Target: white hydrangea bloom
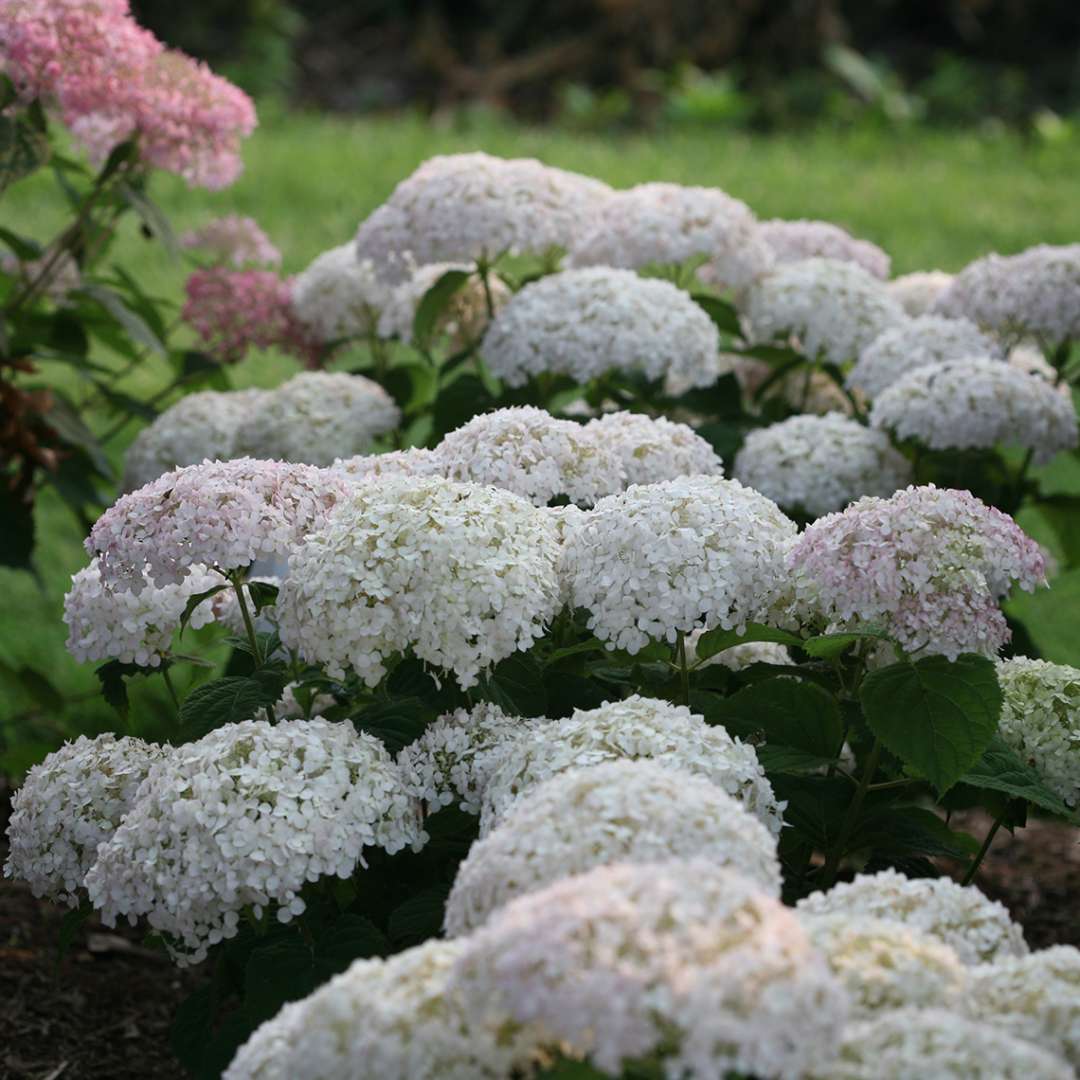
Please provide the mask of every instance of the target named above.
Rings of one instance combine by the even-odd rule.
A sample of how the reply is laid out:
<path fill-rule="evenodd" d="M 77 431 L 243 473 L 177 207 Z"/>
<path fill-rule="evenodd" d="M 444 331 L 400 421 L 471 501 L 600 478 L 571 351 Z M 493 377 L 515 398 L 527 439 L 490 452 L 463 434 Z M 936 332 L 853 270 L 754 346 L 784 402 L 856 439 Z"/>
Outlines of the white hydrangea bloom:
<path fill-rule="evenodd" d="M 1016 657 L 998 662 L 997 673 L 1003 699 L 999 730 L 1002 737 L 1020 757 L 1034 767 L 1046 784 L 1072 809 L 1080 805 L 1080 668 L 1023 657 Z"/>
<path fill-rule="evenodd" d="M 651 182 L 613 193 L 572 240 L 567 265 L 575 267 L 603 266 L 632 269 L 648 266 L 681 264 L 689 260 L 700 260 L 708 267 L 703 276 L 726 288 L 741 288 L 771 264 L 771 251 L 759 235 L 756 219 L 746 204 L 715 188 L 684 186 L 672 183 Z"/>
<path fill-rule="evenodd" d="M 1077 415 L 1070 397 L 1058 393 L 1046 380 L 995 360 L 970 358 L 914 370 L 890 386 L 875 400 L 870 416 L 871 426 L 891 431 L 900 439 L 915 438 L 931 449 L 991 448 L 999 444 L 1020 446 L 1033 451 L 1035 464 L 1045 464 L 1060 450 L 1074 448 L 1078 441 Z"/>
<path fill-rule="evenodd" d="M 686 707 L 634 695 L 622 701 L 608 702 L 593 710 L 575 710 L 571 717 L 544 723 L 505 744 L 497 760 L 488 767 L 488 780 L 482 791 L 480 833 L 485 836 L 498 825 L 518 797 L 550 778 L 572 769 L 626 759 L 644 759 L 702 776 L 730 795 L 767 826 L 772 835 L 778 835 L 782 824 L 781 808 L 752 747 L 729 735 L 722 727 L 708 725 L 702 716 L 693 713 Z"/>
<path fill-rule="evenodd" d="M 561 271 L 528 284 L 497 314 L 484 338 L 481 352 L 492 373 L 512 387 L 524 385 L 530 376 L 552 373 L 565 374 L 583 384 L 614 370 L 641 372 L 650 379 L 672 376 L 691 386 L 709 386 L 718 378 L 719 333 L 710 316 L 683 291 L 667 281 L 640 277 L 632 271 L 601 266 Z"/>
<path fill-rule="evenodd" d="M 654 418 L 641 413 L 619 411 L 606 414 L 585 424 L 586 430 L 594 432 L 603 445 L 615 451 L 622 461 L 626 484 L 649 484 L 694 475 L 723 475 L 723 463 L 710 444 L 685 424 L 673 422 L 663 417 Z"/>
<path fill-rule="evenodd" d="M 333 472 L 352 480 L 361 480 L 383 478 L 394 476 L 413 477 L 443 476 L 444 470 L 440 459 L 429 449 L 413 447 L 379 454 L 359 455 L 336 459 L 329 468 Z"/>
<path fill-rule="evenodd" d="M 216 729 L 202 739 L 174 750 L 149 773 L 122 825 L 100 851 L 85 881 L 89 897 L 109 927 L 122 915 L 133 921 L 145 915 L 151 927 L 165 935 L 178 964 L 201 962 L 212 945 L 235 935 L 243 909 L 252 907 L 257 917 L 273 905 L 281 923 L 303 913 L 302 887 L 327 875 L 348 878 L 363 861 L 364 848 L 379 847 L 390 853 L 423 844 L 419 804 L 407 794 L 396 766 L 378 739 L 357 732 L 350 723 L 335 724 L 318 717 L 311 720 L 247 721 Z"/>
<path fill-rule="evenodd" d="M 266 393 L 249 413 L 236 432 L 236 449 L 239 454 L 326 466 L 337 458 L 356 454 L 370 447 L 375 438 L 394 429 L 401 420 L 400 410 L 388 393 L 377 383 L 363 376 L 339 372 L 310 371 L 297 374 L 274 390 Z"/>
<path fill-rule="evenodd" d="M 743 628 L 748 621 L 766 621 L 788 587 L 784 566 L 785 548 L 796 538 L 797 528 L 768 498 L 732 480 L 702 476 L 632 487 L 625 493 L 602 499 L 587 516 L 568 525 L 564 539 L 562 572 L 574 606 L 589 610 L 588 628 L 611 647 L 638 652 L 654 638 L 674 642 L 679 631 L 687 633 L 699 627 Z"/>
<path fill-rule="evenodd" d="M 828 892 L 815 892 L 798 902 L 796 911 L 805 916 L 831 915 L 866 916 L 899 921 L 952 947 L 963 963 L 971 966 L 1013 956 L 1024 956 L 1028 951 L 1020 927 L 1012 921 L 1004 905 L 987 898 L 974 886 L 963 887 L 948 879 L 909 879 L 895 870 L 886 870 L 872 875 L 858 874 L 852 882 L 835 884 Z"/>
<path fill-rule="evenodd" d="M 132 738 L 103 734 L 91 739 L 81 735 L 31 768 L 12 798 L 12 812 L 7 831 L 10 848 L 4 867 L 5 876 L 26 881 L 36 897 L 46 897 L 74 908 L 100 843 L 109 840 L 134 802 L 135 793 L 153 764 L 166 756 L 170 749 Z"/>
<path fill-rule="evenodd" d="M 947 361 L 983 357 L 999 360 L 1003 355 L 1002 347 L 967 319 L 927 315 L 902 322 L 887 329 L 862 350 L 856 363 L 846 377 L 848 388 L 857 389 L 872 399 L 910 372 L 929 365 L 938 365 Z"/>
<path fill-rule="evenodd" d="M 208 458 L 226 460 L 235 456 L 237 430 L 267 392 L 257 389 L 224 392 L 206 391 L 187 395 L 164 411 L 150 424 L 139 432 L 124 454 L 124 491 L 133 491 L 177 467 L 197 464 Z"/>
<path fill-rule="evenodd" d="M 474 814 L 480 813 L 482 793 L 506 743 L 543 721 L 507 715 L 497 705 L 481 703 L 469 709 L 459 709 L 441 716 L 429 725 L 422 736 L 401 750 L 398 756 L 398 764 L 409 792 L 426 803 L 430 812 L 456 802 L 463 811 Z"/>
<path fill-rule="evenodd" d="M 156 587 L 180 583 L 191 573 L 208 565 L 226 571 L 247 567 L 258 558 L 285 555 L 352 488 L 346 480 L 307 465 L 241 458 L 224 462 L 206 462 L 172 471 L 122 497 L 97 520 L 84 544 L 90 556 L 98 556 L 101 579 L 114 588 L 141 591 L 150 579 Z"/>
<path fill-rule="evenodd" d="M 846 1027 L 835 1058 L 823 1069 L 813 1074 L 813 1080 L 990 1080 L 1066 1080 L 1075 1075 L 1065 1062 L 1038 1046 L 1006 1034 L 993 1025 L 969 1021 L 946 1009 L 906 1008 L 884 1013 L 869 1020 L 853 1022 Z"/>
<path fill-rule="evenodd" d="M 876 244 L 855 237 L 845 229 L 829 222 L 814 220 L 793 220 L 773 219 L 759 223 L 759 234 L 772 252 L 777 263 L 798 262 L 815 256 L 857 264 L 874 277 L 883 280 L 889 277 L 891 262 L 889 255 Z"/>
<path fill-rule="evenodd" d="M 410 648 L 425 662 L 453 672 L 463 690 L 477 683 L 481 671 L 519 650 L 530 648 L 562 605 L 557 566 L 559 543 L 555 526 L 548 516 L 511 492 L 442 480 L 393 477 L 355 486 L 351 495 L 290 554 L 289 574 L 277 599 L 277 613 L 283 642 L 309 661 L 324 664 L 331 677 L 342 678 L 349 666 L 369 685 L 376 685 L 385 673 L 384 658 Z"/>
<path fill-rule="evenodd" d="M 847 998 L 790 910 L 730 869 L 700 859 L 598 867 L 511 901 L 466 941 L 450 979 L 477 1018 L 503 1010 L 520 1023 L 536 1024 L 545 1034 L 611 1075 L 620 1075 L 623 1064 L 655 1054 L 662 1059 L 666 1076 L 721 1080 L 733 1073 L 795 1080 L 827 1062 L 847 1016 Z"/>
<path fill-rule="evenodd" d="M 1080 950 L 1064 945 L 1045 949 L 1026 956 L 1005 959 L 972 970 L 970 990 L 965 1002 L 968 1015 L 974 1019 L 1051 1050 L 1067 1059 L 1074 1069 L 1080 1070 Z"/>
<path fill-rule="evenodd" d="M 478 152 L 431 157 L 397 186 L 389 198 L 360 225 L 355 239 L 358 258 L 372 260 L 383 280 L 394 283 L 407 279 L 413 266 L 438 262 L 491 262 L 503 254 L 545 254 L 569 247 L 611 193 L 603 182 L 542 164 L 534 159 L 502 159 Z"/>
<path fill-rule="evenodd" d="M 697 857 L 737 871 L 769 896 L 779 896 L 781 877 L 775 836 L 737 801 L 706 778 L 647 760 L 617 760 L 563 772 L 533 788 L 514 802 L 494 830 L 475 844 L 460 866 L 446 907 L 445 930 L 452 937 L 461 937 L 485 923 L 493 912 L 515 898 L 596 866 Z"/>
<path fill-rule="evenodd" d="M 287 1005 L 274 1017 L 262 1025 L 237 1052 L 223 1080 L 504 1080 L 529 1064 L 535 1041 L 528 1029 L 488 1016 L 478 1022 L 468 1015 L 460 993 L 447 983 L 463 945 L 455 942 L 430 941 L 389 958 L 359 960 L 304 999 Z"/>
<path fill-rule="evenodd" d="M 843 912 L 818 916 L 800 915 L 801 922 L 812 943 L 824 956 L 833 972 L 843 983 L 851 998 L 856 1016 L 861 1017 L 905 1007 L 932 1008 L 959 1008 L 968 985 L 968 969 L 949 945 L 900 921 Z"/>
<path fill-rule="evenodd" d="M 954 279 L 954 275 L 938 270 L 908 273 L 887 282 L 886 287 L 889 292 L 900 304 L 908 316 L 917 317 L 932 313 L 939 298 L 951 284 Z"/>
<path fill-rule="evenodd" d="M 751 642 L 745 644 L 734 646 L 712 656 L 702 662 L 702 666 L 721 665 L 733 671 L 738 671 L 757 663 L 763 663 L 777 665 L 788 665 L 793 662 L 786 646 L 771 642 Z M 697 656 L 697 645 L 706 630 L 698 630 L 686 638 L 686 647 L 688 656 L 691 660 Z"/>
<path fill-rule="evenodd" d="M 309 707 L 305 708 L 297 698 L 296 691 L 299 685 L 297 682 L 291 682 L 284 687 L 280 698 L 273 708 L 275 720 L 305 719 L 321 715 L 327 710 L 334 707 L 337 702 L 333 695 L 326 693 L 312 693 Z"/>
<path fill-rule="evenodd" d="M 801 415 L 749 432 L 736 457 L 732 471 L 735 479 L 767 496 L 783 508 L 814 518 L 839 509 L 864 495 L 889 496 L 912 480 L 911 464 L 892 445 L 888 437 L 835 412 L 823 416 Z"/>
<path fill-rule="evenodd" d="M 354 243 L 347 243 L 322 253 L 304 270 L 293 279 L 291 299 L 293 311 L 319 342 L 327 343 L 353 337 L 371 335 L 375 331 L 379 315 L 390 299 L 388 288 L 380 282 L 371 261 L 358 258 Z"/>
<path fill-rule="evenodd" d="M 67 649 L 78 662 L 113 660 L 156 668 L 170 648 L 189 598 L 224 583 L 221 575 L 196 566 L 182 583 L 156 588 L 148 579 L 139 593 L 110 588 L 102 579 L 98 560 L 94 559 L 89 566 L 72 576 L 70 589 L 65 596 L 63 619 L 68 628 Z M 202 603 L 193 612 L 188 623 L 194 630 L 215 620 L 209 603 Z"/>
<path fill-rule="evenodd" d="M 1054 346 L 1080 336 L 1080 243 L 1062 246 L 1038 245 L 1011 257 L 991 254 L 968 264 L 938 300 L 936 310 L 943 314 L 964 316 L 1011 343 L 1033 336 Z"/>
<path fill-rule="evenodd" d="M 443 473 L 450 480 L 488 485 L 508 490 L 541 507 L 560 495 L 577 504 L 589 505 L 625 486 L 621 456 L 592 430 L 573 421 L 556 419 L 542 409 L 528 406 L 500 409 L 477 416 L 444 437 L 434 452 Z"/>
<path fill-rule="evenodd" d="M 903 310 L 888 293 L 884 284 L 853 263 L 812 257 L 800 262 L 784 264 L 760 278 L 748 289 L 743 305 L 750 340 L 756 344 L 794 336 L 801 352 L 807 357 L 842 365 L 853 359 L 886 329 L 905 320 Z"/>
<path fill-rule="evenodd" d="M 411 344 L 417 310 L 426 293 L 450 270 L 470 272 L 475 268 L 463 263 L 429 263 L 415 268 L 409 278 L 391 290 L 389 299 L 379 319 L 378 332 L 383 338 L 396 338 Z M 464 348 L 482 338 L 490 320 L 482 279 L 475 272 L 455 293 L 437 321 L 435 333 L 447 336 L 455 349 Z M 497 312 L 513 296 L 510 288 L 498 275 L 488 274 L 488 288 L 493 309 Z"/>

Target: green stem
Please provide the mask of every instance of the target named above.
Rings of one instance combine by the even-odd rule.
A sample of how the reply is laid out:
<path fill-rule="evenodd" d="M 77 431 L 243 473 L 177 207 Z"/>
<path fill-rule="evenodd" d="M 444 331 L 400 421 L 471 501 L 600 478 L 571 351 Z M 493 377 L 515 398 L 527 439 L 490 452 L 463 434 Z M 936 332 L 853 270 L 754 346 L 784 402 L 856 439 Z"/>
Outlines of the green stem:
<path fill-rule="evenodd" d="M 161 671 L 165 685 L 176 709 L 178 714 L 180 709 L 180 702 L 169 672 L 168 663 L 163 663 Z"/>
<path fill-rule="evenodd" d="M 828 855 L 823 869 L 820 887 L 827 890 L 835 882 L 843 854 L 857 823 L 859 815 L 873 776 L 876 771 L 882 750 L 880 739 L 876 738 L 857 788 L 846 813 L 837 839 Z"/>
<path fill-rule="evenodd" d="M 242 583 L 236 578 L 232 578 L 232 585 L 238 600 L 239 607 L 249 642 L 251 646 L 255 667 L 258 668 L 262 666 L 262 658 L 260 654 L 254 623 L 244 596 Z"/>
<path fill-rule="evenodd" d="M 1003 822 L 1005 810 L 996 818 L 988 832 L 980 849 L 974 858 L 962 881 L 962 885 L 966 886 L 971 884 L 1000 827 Z"/>
<path fill-rule="evenodd" d="M 689 707 L 689 672 L 687 662 L 686 644 L 684 632 L 678 630 L 676 647 L 681 679 L 682 704 Z"/>
<path fill-rule="evenodd" d="M 495 316 L 495 308 L 489 280 L 489 268 L 486 262 L 478 262 L 478 270 L 481 281 L 484 294 L 486 307 L 489 321 L 493 320 Z"/>
<path fill-rule="evenodd" d="M 1018 509 L 1023 498 L 1026 478 L 1034 456 L 1034 447 L 1029 447 L 1022 461 L 1016 476 L 1010 512 L 1014 513 Z"/>

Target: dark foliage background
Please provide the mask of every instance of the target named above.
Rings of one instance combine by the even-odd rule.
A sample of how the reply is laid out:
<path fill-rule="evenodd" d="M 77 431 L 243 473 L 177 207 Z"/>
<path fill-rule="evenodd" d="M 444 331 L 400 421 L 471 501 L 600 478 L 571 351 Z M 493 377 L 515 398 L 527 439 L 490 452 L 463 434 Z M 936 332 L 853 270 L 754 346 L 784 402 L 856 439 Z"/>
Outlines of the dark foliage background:
<path fill-rule="evenodd" d="M 791 124 L 838 112 L 842 96 L 876 107 L 889 95 L 903 94 L 906 106 L 885 111 L 914 113 L 936 123 L 965 124 L 987 117 L 1023 124 L 1045 109 L 1067 114 L 1080 107 L 1080 5 L 1073 0 L 567 0 L 207 0 L 181 6 L 167 0 L 135 0 L 138 16 L 164 39 L 220 66 L 256 92 L 283 91 L 296 101 L 342 110 L 385 108 L 414 102 L 432 109 L 474 100 L 506 107 L 528 117 L 549 117 L 565 109 L 565 88 L 577 87 L 592 95 L 617 95 L 616 119 L 656 120 L 685 68 L 729 75 L 738 107 L 728 106 L 741 122 L 760 127 Z"/>

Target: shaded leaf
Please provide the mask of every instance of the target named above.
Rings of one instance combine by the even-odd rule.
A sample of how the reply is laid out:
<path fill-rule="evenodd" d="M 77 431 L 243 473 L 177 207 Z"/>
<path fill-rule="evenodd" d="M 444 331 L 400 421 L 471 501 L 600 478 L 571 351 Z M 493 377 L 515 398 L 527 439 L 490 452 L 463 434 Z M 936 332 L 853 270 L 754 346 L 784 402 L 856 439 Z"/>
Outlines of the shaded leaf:
<path fill-rule="evenodd" d="M 410 897 L 390 913 L 388 928 L 390 937 L 395 946 L 401 947 L 414 945 L 441 935 L 445 906 L 449 893 L 449 885 L 437 884 Z"/>
<path fill-rule="evenodd" d="M 543 674 L 535 657 L 528 653 L 517 653 L 500 662 L 482 678 L 476 693 L 480 699 L 496 705 L 508 714 L 526 717 L 536 717 L 543 716 L 547 707 L 547 695 L 543 680 Z"/>
<path fill-rule="evenodd" d="M 1036 770 L 1027 764 L 999 735 L 995 735 L 981 757 L 960 779 L 960 783 L 976 788 L 998 792 L 1013 798 L 1022 799 L 1052 813 L 1065 817 L 1072 817 L 1072 813 L 1060 797 L 1045 784 Z"/>
<path fill-rule="evenodd" d="M 412 332 L 413 340 L 423 345 L 429 341 L 441 316 L 449 305 L 454 296 L 469 278 L 471 272 L 460 270 L 448 270 L 428 289 L 417 306 L 414 317 Z"/>
<path fill-rule="evenodd" d="M 801 638 L 788 632 L 757 623 L 749 623 L 743 632 L 718 628 L 707 631 L 698 639 L 696 651 L 697 658 L 704 660 L 738 645 L 754 642 L 771 642 L 793 647 L 801 647 L 803 643 Z"/>
<path fill-rule="evenodd" d="M 722 333 L 735 336 L 741 335 L 742 331 L 736 309 L 731 303 L 720 298 L 707 294 L 698 293 L 691 296 L 694 302 L 704 310 Z"/>
<path fill-rule="evenodd" d="M 189 735 L 200 736 L 225 725 L 250 719 L 263 707 L 275 705 L 280 692 L 272 693 L 273 688 L 255 676 L 227 676 L 202 685 L 191 692 L 180 706 L 179 721 Z"/>

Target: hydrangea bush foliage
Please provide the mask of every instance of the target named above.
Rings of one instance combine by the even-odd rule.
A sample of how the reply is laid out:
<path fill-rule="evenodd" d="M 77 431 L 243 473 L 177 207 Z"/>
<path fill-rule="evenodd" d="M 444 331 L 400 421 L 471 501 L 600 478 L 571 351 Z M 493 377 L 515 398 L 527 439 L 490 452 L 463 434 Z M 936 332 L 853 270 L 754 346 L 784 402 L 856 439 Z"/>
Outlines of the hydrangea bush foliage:
<path fill-rule="evenodd" d="M 1080 797 L 1080 670 L 1039 659 L 1001 609 L 1012 595 L 1046 591 L 1054 557 L 1020 526 L 1033 519 L 1068 559 L 1068 506 L 1042 482 L 1077 446 L 1072 350 L 1080 260 L 1074 246 L 982 261 L 960 274 L 888 283 L 889 255 L 828 222 L 758 222 L 749 206 L 716 189 L 645 183 L 627 192 L 537 162 L 475 154 L 429 160 L 346 240 L 290 280 L 273 243 L 252 220 L 226 216 L 182 238 L 195 261 L 181 317 L 198 347 L 177 354 L 176 401 L 150 410 L 125 464 L 125 492 L 87 516 L 86 560 L 64 604 L 72 655 L 96 665 L 107 700 L 126 712 L 129 678 L 163 679 L 175 708 L 169 740 L 81 736 L 30 770 L 14 801 L 5 873 L 70 909 L 68 929 L 91 913 L 144 928 L 178 965 L 204 964 L 211 976 L 177 1014 L 172 1047 L 196 1078 L 693 1078 L 1069 1076 L 1077 1060 L 1080 970 L 1074 949 L 1030 954 L 1020 927 L 971 883 L 994 832 L 1037 812 L 1073 820 Z M 7 232 L 3 395 L 21 408 L 20 454 L 4 497 L 24 508 L 36 483 L 78 459 L 50 444 L 60 400 L 19 382 L 43 353 L 89 369 L 95 334 L 130 360 L 164 344 L 160 311 L 122 274 L 96 281 L 97 238 L 128 207 L 166 231 L 144 196 L 150 167 L 214 188 L 232 180 L 253 115 L 237 91 L 137 28 L 123 0 L 85 4 L 0 0 L 6 90 L 4 186 L 47 154 L 49 116 L 62 121 L 99 173 L 65 159 L 57 167 L 83 186 L 76 225 L 44 249 Z M 227 366 L 264 347 L 286 349 L 307 370 L 269 391 L 229 391 Z M 981 837 L 952 827 L 949 810 L 982 806 L 995 824 Z M 941 857 L 963 866 L 963 883 L 942 875 Z M 78 454 L 101 455 L 88 428 Z"/>

